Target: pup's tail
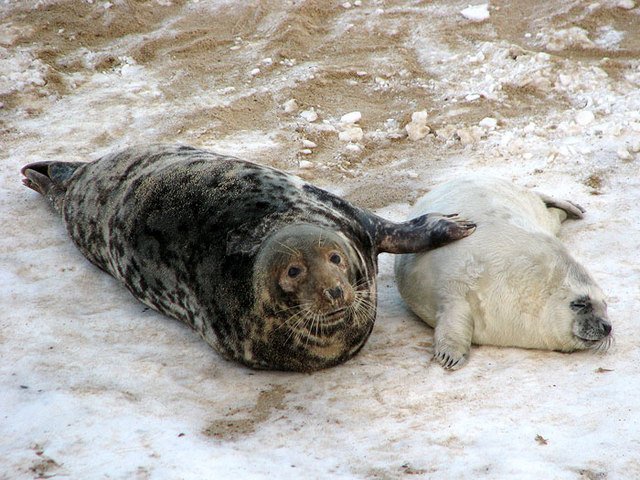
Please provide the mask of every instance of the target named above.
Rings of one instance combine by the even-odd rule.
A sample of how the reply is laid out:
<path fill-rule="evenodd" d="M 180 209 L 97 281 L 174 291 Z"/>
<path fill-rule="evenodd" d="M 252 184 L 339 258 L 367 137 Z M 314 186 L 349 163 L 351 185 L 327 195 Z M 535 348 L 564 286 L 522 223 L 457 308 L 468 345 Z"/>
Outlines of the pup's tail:
<path fill-rule="evenodd" d="M 69 180 L 77 168 L 85 164 L 82 162 L 43 161 L 29 164 L 23 167 L 20 172 L 25 176 L 22 181 L 24 185 L 45 196 L 55 209 L 60 212 L 62 204 L 62 199 L 66 191 Z"/>

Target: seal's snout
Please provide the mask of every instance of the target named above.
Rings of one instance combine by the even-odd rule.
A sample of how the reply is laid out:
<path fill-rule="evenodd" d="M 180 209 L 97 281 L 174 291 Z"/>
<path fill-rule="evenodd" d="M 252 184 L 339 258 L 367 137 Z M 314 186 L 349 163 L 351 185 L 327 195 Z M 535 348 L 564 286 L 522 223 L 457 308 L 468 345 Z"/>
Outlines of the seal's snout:
<path fill-rule="evenodd" d="M 324 291 L 325 295 L 330 301 L 343 299 L 344 293 L 343 288 L 338 285 L 332 288 L 328 288 Z"/>
<path fill-rule="evenodd" d="M 607 319 L 599 317 L 594 317 L 592 321 L 593 340 L 600 340 L 607 337 L 611 334 L 612 329 L 612 325 Z"/>

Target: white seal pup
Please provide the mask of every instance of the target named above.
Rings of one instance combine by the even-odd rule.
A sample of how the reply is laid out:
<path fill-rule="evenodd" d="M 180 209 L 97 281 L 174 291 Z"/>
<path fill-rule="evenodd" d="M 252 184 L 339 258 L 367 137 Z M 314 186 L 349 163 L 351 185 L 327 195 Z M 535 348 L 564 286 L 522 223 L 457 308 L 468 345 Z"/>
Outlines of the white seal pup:
<path fill-rule="evenodd" d="M 446 368 L 457 369 L 466 362 L 471 344 L 544 349 L 568 352 L 583 349 L 605 350 L 611 345 L 612 335 L 603 293 L 584 267 L 578 263 L 556 237 L 563 221 L 568 218 L 582 218 L 584 209 L 570 202 L 557 200 L 517 186 L 508 181 L 493 177 L 466 176 L 436 187 L 419 201 L 409 216 L 416 216 L 428 209 L 445 213 L 449 211 L 473 218 L 478 225 L 474 235 L 429 252 L 403 255 L 396 258 L 395 271 L 401 296 L 415 313 L 435 329 L 434 338 L 435 345 L 434 358 Z"/>

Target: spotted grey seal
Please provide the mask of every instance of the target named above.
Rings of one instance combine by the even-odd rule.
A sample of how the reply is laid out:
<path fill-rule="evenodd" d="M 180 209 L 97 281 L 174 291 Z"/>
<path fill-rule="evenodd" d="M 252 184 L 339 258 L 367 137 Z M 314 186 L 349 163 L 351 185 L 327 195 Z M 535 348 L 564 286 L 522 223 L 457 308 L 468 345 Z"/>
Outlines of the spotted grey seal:
<path fill-rule="evenodd" d="M 376 311 L 376 286 L 377 256 L 380 252 L 403 253 L 427 250 L 471 234 L 475 225 L 455 216 L 431 214 L 400 224 L 391 223 L 301 179 L 278 170 L 192 147 L 155 145 L 142 148 L 130 148 L 89 163 L 39 162 L 23 167 L 24 184 L 44 195 L 62 216 L 72 239 L 88 260 L 123 282 L 134 296 L 153 309 L 186 322 L 225 357 L 254 368 L 310 371 L 342 363 L 360 351 L 372 329 Z"/>
<path fill-rule="evenodd" d="M 582 349 L 608 349 L 612 339 L 606 304 L 603 293 L 584 267 L 575 260 L 557 238 L 561 223 L 568 218 L 582 218 L 584 210 L 571 202 L 559 201 L 517 186 L 498 177 L 464 176 L 435 188 L 422 198 L 411 213 L 417 216 L 427 208 L 445 212 L 454 211 L 474 219 L 478 226 L 476 232 L 470 237 L 430 252 L 397 256 L 395 266 L 397 283 L 402 297 L 413 311 L 435 329 L 434 337 L 435 347 L 434 358 L 446 368 L 458 368 L 465 364 L 471 344 L 546 349 L 567 352 Z"/>

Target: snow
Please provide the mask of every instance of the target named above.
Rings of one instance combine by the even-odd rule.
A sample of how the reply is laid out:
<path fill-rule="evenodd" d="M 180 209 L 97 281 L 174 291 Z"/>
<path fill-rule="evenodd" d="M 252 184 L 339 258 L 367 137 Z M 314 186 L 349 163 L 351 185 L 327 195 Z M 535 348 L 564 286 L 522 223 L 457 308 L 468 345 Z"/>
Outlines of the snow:
<path fill-rule="evenodd" d="M 640 478 L 640 352 L 638 342 L 640 299 L 640 73 L 635 2 L 539 2 L 531 13 L 526 0 L 491 4 L 491 15 L 478 24 L 459 19 L 466 2 L 350 2 L 348 10 L 339 2 L 275 2 L 257 9 L 234 2 L 156 2 L 137 17 L 128 10 L 146 5 L 79 1 L 63 16 L 64 2 L 27 0 L 0 4 L 0 139 L 3 144 L 0 177 L 0 479 L 64 478 L 101 479 L 303 478 L 442 479 L 627 479 Z M 414 199 L 430 187 L 469 170 L 499 174 L 519 184 L 581 204 L 588 211 L 584 220 L 564 223 L 560 238 L 606 291 L 616 342 L 606 355 L 473 346 L 468 364 L 452 374 L 431 362 L 433 331 L 407 311 L 395 287 L 392 255 L 380 255 L 378 319 L 369 342 L 355 358 L 339 367 L 310 374 L 253 371 L 223 360 L 183 324 L 146 309 L 112 278 L 92 266 L 72 245 L 61 222 L 40 197 L 20 184 L 19 169 L 26 163 L 47 159 L 88 160 L 127 145 L 159 141 L 188 143 L 287 169 L 396 221 L 404 220 Z M 367 120 L 359 126 L 331 124 L 349 111 Z M 93 39 L 80 18 L 105 31 Z M 407 138 L 409 124 L 415 124 L 418 138 Z"/>

